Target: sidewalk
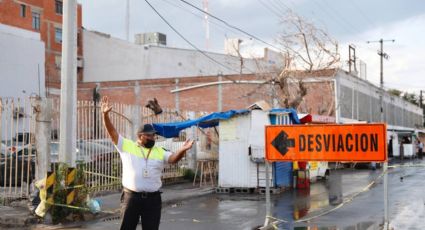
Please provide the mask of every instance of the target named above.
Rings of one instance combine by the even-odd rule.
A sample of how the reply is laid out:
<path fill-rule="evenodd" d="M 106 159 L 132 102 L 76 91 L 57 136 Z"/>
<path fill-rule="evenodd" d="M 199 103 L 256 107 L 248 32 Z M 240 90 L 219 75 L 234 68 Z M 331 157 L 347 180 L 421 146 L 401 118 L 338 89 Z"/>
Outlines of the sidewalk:
<path fill-rule="evenodd" d="M 32 215 L 26 207 L 25 209 L 26 200 L 20 205 L 15 207 L 5 206 L 0 206 L 0 229 L 6 228 L 8 229 L 12 228 L 23 229 L 50 229 L 71 228 L 85 225 L 85 222 L 79 223 L 71 223 L 63 225 L 56 225 L 56 226 L 41 224 L 37 224 L 37 218 Z M 172 205 L 184 200 L 213 193 L 213 188 L 209 187 L 193 187 L 191 182 L 186 182 L 186 183 L 164 186 L 162 190 L 163 192 L 162 196 L 163 206 Z M 102 212 L 96 215 L 95 219 L 90 221 L 99 221 L 100 219 L 119 218 L 120 210 L 120 200 L 121 192 L 115 192 L 117 193 L 109 194 L 104 196 L 96 197 L 102 203 L 101 208 Z"/>
<path fill-rule="evenodd" d="M 193 187 L 192 183 L 186 183 L 165 186 L 162 189 L 163 193 L 162 194 L 162 200 L 163 206 L 174 205 L 172 204 L 177 203 L 180 201 L 209 194 L 213 192 L 213 188 L 209 187 Z M 115 214 L 120 214 L 120 202 L 121 192 L 99 197 L 95 198 L 101 201 L 101 205 L 102 211 L 111 212 Z"/>
<path fill-rule="evenodd" d="M 70 223 L 63 225 L 58 225 L 54 226 L 50 225 L 39 224 L 31 227 L 31 229 L 61 229 L 65 228 L 70 229 L 84 228 L 85 225 L 94 222 L 98 222 L 103 220 L 114 219 L 119 218 L 120 212 L 120 202 L 121 192 L 111 194 L 98 197 L 95 198 L 101 202 L 101 208 L 102 212 L 96 215 L 95 219 L 90 221 L 75 223 Z M 161 191 L 163 191 L 162 196 L 163 207 L 176 204 L 184 200 L 185 200 L 210 194 L 214 191 L 212 187 L 193 187 L 191 182 L 186 182 L 186 183 L 164 186 Z"/>

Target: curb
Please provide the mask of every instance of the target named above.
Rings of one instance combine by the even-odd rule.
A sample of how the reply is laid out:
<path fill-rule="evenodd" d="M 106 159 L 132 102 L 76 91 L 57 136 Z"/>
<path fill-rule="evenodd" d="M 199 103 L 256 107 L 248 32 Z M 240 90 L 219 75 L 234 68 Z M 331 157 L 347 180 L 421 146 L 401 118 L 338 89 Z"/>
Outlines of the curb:
<path fill-rule="evenodd" d="M 23 208 L 17 208 L 5 206 L 0 206 L 0 212 L 2 212 L 2 215 L 0 215 L 0 226 L 3 227 L 28 227 L 37 223 L 38 223 L 38 218 L 32 215 L 27 209 Z"/>
<path fill-rule="evenodd" d="M 120 217 L 120 210 L 118 209 L 109 213 L 103 212 L 99 212 L 94 219 L 86 221 L 82 221 L 77 223 L 70 223 L 66 225 L 57 225 L 59 226 L 51 225 L 36 225 L 34 229 L 60 229 L 72 227 L 80 227 L 84 225 L 86 223 L 107 222 L 108 221 L 115 220 Z M 199 193 L 180 196 L 175 197 L 170 199 L 163 200 L 162 205 L 163 203 L 163 207 L 168 206 L 170 206 L 174 204 L 188 199 L 195 198 L 207 195 L 212 194 L 214 190 L 213 188 L 209 188 L 201 191 Z"/>

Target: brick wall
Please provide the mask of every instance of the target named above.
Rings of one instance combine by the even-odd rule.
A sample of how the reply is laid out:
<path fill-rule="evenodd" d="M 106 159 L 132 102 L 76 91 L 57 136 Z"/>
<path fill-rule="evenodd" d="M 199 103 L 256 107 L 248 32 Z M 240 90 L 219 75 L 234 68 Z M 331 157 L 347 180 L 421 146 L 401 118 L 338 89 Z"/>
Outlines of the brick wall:
<path fill-rule="evenodd" d="M 133 104 L 146 105 L 148 100 L 156 97 L 163 108 L 176 108 L 176 94 L 169 92 L 177 87 L 174 79 L 169 79 L 147 80 L 98 83 L 99 87 L 99 92 L 102 96 L 106 95 L 109 96 L 112 102 L 119 102 L 127 104 Z M 243 109 L 256 102 L 262 100 L 270 103 L 271 99 L 270 84 L 257 85 L 259 84 L 222 84 L 222 103 L 223 111 L 233 109 Z M 306 82 L 307 94 L 298 109 L 299 112 L 316 114 L 334 116 L 334 90 L 332 81 L 325 81 L 323 82 Z M 178 92 L 179 106 L 180 110 L 201 111 L 218 111 L 218 85 L 192 89 L 184 91 Z M 201 84 L 214 82 L 218 80 L 217 76 L 209 77 L 193 77 L 179 78 L 178 88 L 182 88 Z M 78 88 L 78 100 L 93 100 L 93 90 L 96 86 L 96 83 L 79 83 Z M 249 75 L 241 76 L 229 76 L 223 77 L 223 81 L 230 80 L 259 80 L 257 76 Z M 139 97 L 136 97 L 137 89 L 137 85 L 139 85 Z M 278 87 L 276 87 L 277 94 L 280 94 Z"/>

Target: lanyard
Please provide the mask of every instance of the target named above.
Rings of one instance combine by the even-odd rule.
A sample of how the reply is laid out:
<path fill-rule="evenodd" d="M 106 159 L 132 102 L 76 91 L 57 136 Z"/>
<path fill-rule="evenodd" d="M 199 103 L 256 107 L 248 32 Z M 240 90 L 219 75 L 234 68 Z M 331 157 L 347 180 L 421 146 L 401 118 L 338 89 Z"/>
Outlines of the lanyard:
<path fill-rule="evenodd" d="M 152 148 L 149 149 L 147 156 L 146 157 L 143 149 L 141 146 L 141 150 L 144 160 L 145 158 L 145 165 L 146 167 L 145 168 L 147 169 L 148 158 L 149 158 Z"/>

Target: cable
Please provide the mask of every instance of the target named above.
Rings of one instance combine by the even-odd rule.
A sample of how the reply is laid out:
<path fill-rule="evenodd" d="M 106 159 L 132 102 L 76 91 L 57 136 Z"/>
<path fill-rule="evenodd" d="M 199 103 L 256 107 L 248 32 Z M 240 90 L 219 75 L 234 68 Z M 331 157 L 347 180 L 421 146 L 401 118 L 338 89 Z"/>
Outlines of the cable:
<path fill-rule="evenodd" d="M 283 0 L 278 1 L 280 0 L 274 0 L 277 2 L 282 5 L 288 10 L 292 11 L 292 10 L 287 4 L 283 2 Z"/>
<path fill-rule="evenodd" d="M 357 32 L 357 33 L 361 33 L 359 29 L 348 21 L 349 20 L 346 20 L 344 16 L 340 14 L 336 9 L 335 11 L 335 8 L 325 0 L 321 1 L 324 2 L 327 7 L 325 7 L 331 10 L 329 11 L 333 11 L 336 16 L 338 17 L 351 28 Z"/>
<path fill-rule="evenodd" d="M 216 60 L 201 50 L 195 45 L 191 42 L 185 37 L 175 28 L 161 15 L 151 3 L 147 0 L 144 1 L 150 6 L 150 7 L 166 24 L 181 38 L 185 41 L 196 50 L 206 57 L 210 60 L 219 65 L 229 70 L 237 73 L 240 74 L 240 72 L 233 69 Z M 252 73 L 256 73 L 254 72 L 253 72 L 250 70 Z"/>
<path fill-rule="evenodd" d="M 290 10 L 288 11 L 292 11 L 292 9 L 291 9 L 284 3 L 277 0 L 269 0 L 271 5 L 272 5 L 280 11 L 284 12 Z"/>
<path fill-rule="evenodd" d="M 274 45 L 267 42 L 260 38 L 241 29 L 237 27 L 230 24 L 226 21 L 217 17 L 217 16 L 210 14 L 212 13 L 207 12 L 200 8 L 190 3 L 185 0 L 179 0 L 182 2 L 203 13 L 206 14 L 212 18 L 213 18 L 221 22 L 227 26 L 240 32 L 250 37 L 263 43 L 280 51 L 283 52 L 282 50 Z"/>
<path fill-rule="evenodd" d="M 347 1 L 355 7 L 353 8 L 356 8 L 359 13 L 360 11 L 360 13 L 363 17 L 364 20 L 370 23 L 375 27 L 377 27 L 375 23 L 367 16 L 368 15 L 364 13 L 361 9 L 355 2 L 356 1 Z"/>
<path fill-rule="evenodd" d="M 203 20 L 204 20 L 204 16 L 202 16 L 191 11 L 186 8 L 182 7 L 182 6 L 175 3 L 169 0 L 162 0 L 164 1 L 170 5 L 171 5 L 182 10 L 187 12 Z M 217 26 L 218 27 L 220 27 L 222 32 L 225 33 L 226 33 L 226 27 L 223 26 L 213 21 L 211 23 Z"/>
<path fill-rule="evenodd" d="M 267 5 L 261 0 L 258 0 L 261 5 L 263 6 L 273 14 L 279 19 L 281 19 L 283 15 L 282 15 L 276 11 L 272 8 L 271 8 Z"/>

